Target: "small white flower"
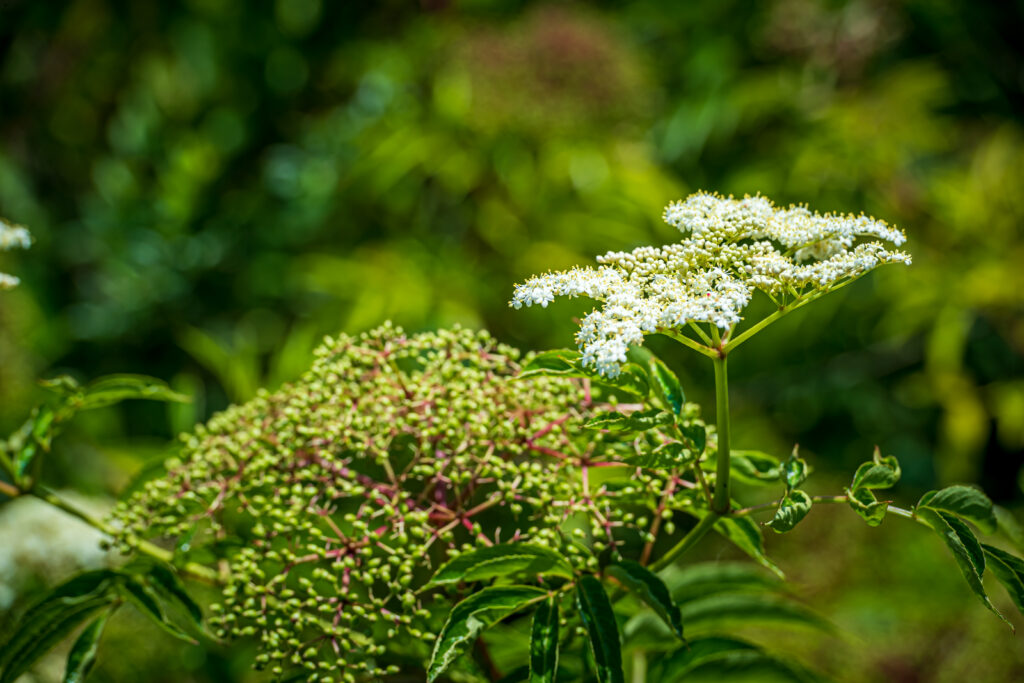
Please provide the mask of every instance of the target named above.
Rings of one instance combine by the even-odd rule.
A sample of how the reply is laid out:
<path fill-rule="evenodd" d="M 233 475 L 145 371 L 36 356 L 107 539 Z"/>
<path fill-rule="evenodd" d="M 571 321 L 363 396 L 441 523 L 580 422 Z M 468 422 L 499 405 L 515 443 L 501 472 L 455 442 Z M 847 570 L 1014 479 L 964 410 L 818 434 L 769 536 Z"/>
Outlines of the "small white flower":
<path fill-rule="evenodd" d="M 883 240 L 899 246 L 906 240 L 903 232 L 871 217 L 815 213 L 800 205 L 781 210 L 765 197 L 728 198 L 713 194 L 698 193 L 666 207 L 663 218 L 686 236 L 681 242 L 658 247 L 644 246 L 629 252 L 610 252 L 597 259 L 599 265 L 539 275 L 516 287 L 510 305 L 516 308 L 538 304 L 545 307 L 557 296 L 585 296 L 605 304 L 584 318 L 576 338 L 584 363 L 611 377 L 617 375 L 629 346 L 640 344 L 644 334 L 682 327 L 691 322 L 708 323 L 727 331 L 743 319 L 741 314 L 756 289 L 774 296 L 802 296 L 823 291 L 885 263 L 911 263 L 909 253 L 885 249 Z"/>
<path fill-rule="evenodd" d="M 16 248 L 27 248 L 31 246 L 32 239 L 28 230 L 21 226 L 9 224 L 0 217 L 0 251 L 10 250 Z M 20 280 L 16 277 L 0 272 L 0 290 L 13 288 L 19 284 Z"/>

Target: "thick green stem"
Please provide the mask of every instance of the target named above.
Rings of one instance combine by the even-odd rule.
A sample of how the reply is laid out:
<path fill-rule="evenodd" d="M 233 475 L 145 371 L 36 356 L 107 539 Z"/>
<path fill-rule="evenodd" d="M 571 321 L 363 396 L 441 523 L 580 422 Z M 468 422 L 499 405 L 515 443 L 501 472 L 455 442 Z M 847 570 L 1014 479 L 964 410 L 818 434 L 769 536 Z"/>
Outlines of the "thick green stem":
<path fill-rule="evenodd" d="M 714 360 L 716 396 L 716 424 L 718 437 L 717 460 L 717 471 L 714 495 L 712 505 L 712 510 L 719 515 L 727 515 L 730 505 L 730 427 L 727 370 L 727 357 L 723 355 Z"/>
<path fill-rule="evenodd" d="M 44 487 L 38 485 L 30 494 L 46 502 L 83 521 L 104 534 L 113 538 L 118 537 L 118 532 L 103 521 Z M 222 579 L 215 570 L 204 565 L 190 562 L 179 567 L 179 571 L 184 575 L 195 580 L 216 585 L 223 583 Z M 134 549 L 143 554 L 163 562 L 171 563 L 174 558 L 172 551 L 163 548 L 144 540 L 129 537 L 128 542 Z"/>
<path fill-rule="evenodd" d="M 699 542 L 711 529 L 720 516 L 711 510 L 695 527 L 694 527 L 681 539 L 677 545 L 672 548 L 656 561 L 649 566 L 652 571 L 658 571 L 669 565 L 676 559 Z"/>

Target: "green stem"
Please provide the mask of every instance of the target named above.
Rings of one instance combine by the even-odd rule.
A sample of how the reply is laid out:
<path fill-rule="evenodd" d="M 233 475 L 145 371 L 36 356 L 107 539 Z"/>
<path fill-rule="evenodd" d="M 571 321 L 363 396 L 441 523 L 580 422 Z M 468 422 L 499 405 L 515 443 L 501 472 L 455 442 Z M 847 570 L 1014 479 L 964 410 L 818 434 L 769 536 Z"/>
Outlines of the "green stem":
<path fill-rule="evenodd" d="M 672 548 L 656 561 L 649 566 L 652 571 L 658 571 L 669 565 L 677 558 L 694 546 L 708 533 L 720 517 L 717 513 L 711 511 L 695 526 Z"/>
<path fill-rule="evenodd" d="M 718 437 L 717 460 L 717 470 L 712 510 L 719 515 L 727 515 L 730 505 L 730 427 L 727 370 L 727 356 L 722 355 L 714 359 L 716 398 L 716 424 Z"/>
<path fill-rule="evenodd" d="M 677 332 L 670 329 L 663 329 L 658 332 L 677 341 L 695 351 L 710 358 L 714 358 L 718 357 L 718 350 L 701 344 L 691 339 L 680 332 Z"/>
<path fill-rule="evenodd" d="M 97 517 L 73 504 L 52 491 L 42 486 L 36 486 L 29 494 L 81 520 L 106 535 L 116 539 L 119 535 L 116 530 Z M 219 586 L 223 581 L 215 570 L 197 563 L 190 562 L 178 567 L 179 571 L 184 575 L 195 580 Z M 126 540 L 134 549 L 141 553 L 166 563 L 171 563 L 174 558 L 173 552 L 146 541 L 129 536 Z"/>
<path fill-rule="evenodd" d="M 631 683 L 646 683 L 648 679 L 647 674 L 648 669 L 646 652 L 642 649 L 638 649 L 633 652 Z"/>

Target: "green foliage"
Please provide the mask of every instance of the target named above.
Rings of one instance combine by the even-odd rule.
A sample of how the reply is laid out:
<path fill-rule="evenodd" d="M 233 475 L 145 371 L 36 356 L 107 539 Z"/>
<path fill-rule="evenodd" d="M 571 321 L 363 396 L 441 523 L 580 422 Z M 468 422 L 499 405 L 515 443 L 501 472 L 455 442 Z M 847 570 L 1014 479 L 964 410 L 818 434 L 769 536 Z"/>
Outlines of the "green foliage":
<path fill-rule="evenodd" d="M 811 498 L 803 491 L 794 489 L 787 492 L 781 501 L 774 517 L 767 523 L 775 532 L 783 533 L 792 530 L 810 511 L 812 504 Z"/>
<path fill-rule="evenodd" d="M 616 579 L 649 606 L 660 616 L 679 638 L 683 638 L 683 626 L 679 610 L 663 581 L 655 574 L 639 563 L 627 559 L 608 566 L 605 570 L 606 574 Z"/>
<path fill-rule="evenodd" d="M 545 548 L 522 543 L 516 543 L 477 548 L 454 558 L 439 568 L 428 583 L 427 587 L 464 582 L 478 581 L 515 574 L 546 574 L 572 578 L 572 567 L 557 553 Z"/>
<path fill-rule="evenodd" d="M 530 654 L 529 677 L 530 683 L 554 683 L 557 674 L 559 653 L 559 611 L 558 602 L 556 596 L 552 596 L 539 604 L 533 616 L 530 644 Z"/>
<path fill-rule="evenodd" d="M 116 606 L 112 606 L 95 618 L 82 632 L 76 640 L 69 653 L 65 670 L 64 683 L 82 683 L 86 678 L 95 664 L 98 652 L 100 640 L 107 621 L 111 614 L 116 610 Z"/>
<path fill-rule="evenodd" d="M 597 676 L 599 683 L 624 683 L 619 629 L 608 597 L 600 581 L 592 576 L 586 575 L 579 578 L 576 594 L 580 615 L 589 637 L 590 649 L 596 669 Z"/>

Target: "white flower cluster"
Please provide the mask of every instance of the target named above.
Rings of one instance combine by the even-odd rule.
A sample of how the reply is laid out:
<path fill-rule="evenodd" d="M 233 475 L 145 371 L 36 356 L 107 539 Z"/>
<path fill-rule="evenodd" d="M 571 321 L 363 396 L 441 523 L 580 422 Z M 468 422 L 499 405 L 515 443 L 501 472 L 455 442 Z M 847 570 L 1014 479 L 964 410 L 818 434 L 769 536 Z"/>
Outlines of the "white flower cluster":
<path fill-rule="evenodd" d="M 16 248 L 28 248 L 31 244 L 31 236 L 27 229 L 23 227 L 9 224 L 0 217 L 0 251 L 10 250 Z M 16 277 L 0 272 L 0 290 L 13 288 L 19 284 L 20 280 Z"/>
<path fill-rule="evenodd" d="M 776 298 L 800 298 L 832 287 L 885 263 L 911 263 L 908 253 L 886 249 L 881 240 L 900 246 L 905 240 L 903 232 L 867 216 L 817 214 L 802 206 L 777 209 L 769 199 L 759 196 L 739 200 L 701 192 L 666 208 L 663 218 L 687 236 L 681 242 L 658 247 L 641 247 L 629 252 L 610 252 L 597 259 L 601 265 L 539 275 L 516 287 L 511 303 L 514 308 L 538 304 L 546 307 L 556 296 L 587 297 L 605 303 L 601 310 L 594 310 L 583 320 L 576 338 L 587 363 L 608 376 L 617 375 L 629 346 L 640 344 L 644 335 L 666 329 L 680 328 L 690 322 L 709 323 L 727 331 L 742 319 L 741 313 L 757 288 Z"/>

